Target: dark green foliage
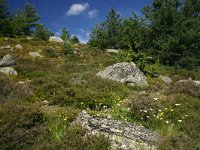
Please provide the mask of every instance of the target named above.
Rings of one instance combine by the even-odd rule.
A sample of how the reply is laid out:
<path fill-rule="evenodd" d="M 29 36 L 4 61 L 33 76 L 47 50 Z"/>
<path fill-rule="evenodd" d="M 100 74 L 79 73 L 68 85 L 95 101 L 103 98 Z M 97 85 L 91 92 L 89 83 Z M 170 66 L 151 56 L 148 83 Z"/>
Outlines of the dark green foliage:
<path fill-rule="evenodd" d="M 93 29 L 90 36 L 91 37 L 89 43 L 90 45 L 95 46 L 101 48 L 117 48 L 118 40 L 120 35 L 120 31 L 119 31 L 121 24 L 121 20 L 119 16 L 114 8 L 112 8 L 108 13 L 107 19 L 102 23 L 96 25 Z"/>
<path fill-rule="evenodd" d="M 38 15 L 36 10 L 31 4 L 27 3 L 26 4 L 24 11 L 23 9 L 18 9 L 16 13 L 13 14 L 12 21 L 12 26 L 13 34 L 17 36 L 21 36 L 25 35 L 26 36 L 30 36 L 32 32 L 31 29 L 37 26 L 35 25 L 38 25 L 38 22 L 40 18 Z"/>
<path fill-rule="evenodd" d="M 199 65 L 200 60 L 199 59 L 200 53 L 199 48 L 200 50 L 200 24 L 199 19 L 200 4 L 198 0 L 185 0 L 182 2 L 179 0 L 155 0 L 150 8 L 150 6 L 145 7 L 143 11 L 145 15 L 149 22 L 149 29 L 146 38 L 144 48 L 148 49 L 149 53 L 155 56 L 164 64 L 168 65 L 172 65 L 184 67 L 189 69 Z"/>
<path fill-rule="evenodd" d="M 72 37 L 71 41 L 73 44 L 80 43 L 79 39 L 75 36 L 73 36 L 73 39 Z"/>
<path fill-rule="evenodd" d="M 119 31 L 121 24 L 121 20 L 119 15 L 113 7 L 109 12 L 107 16 L 107 20 L 105 22 L 107 26 L 107 47 L 110 48 L 117 48 L 118 39 L 120 35 Z"/>
<path fill-rule="evenodd" d="M 0 36 L 8 36 L 10 33 L 10 21 L 8 9 L 7 2 L 7 0 L 0 0 Z"/>
<path fill-rule="evenodd" d="M 48 40 L 49 38 L 52 34 L 52 32 L 47 29 L 46 27 L 45 29 L 45 26 L 41 24 L 40 24 L 38 25 L 37 25 L 34 33 L 34 37 L 39 38 L 44 40 Z"/>
<path fill-rule="evenodd" d="M 73 49 L 72 48 L 70 36 L 66 28 L 64 28 L 63 27 L 62 32 L 61 38 L 63 39 L 63 43 L 62 48 L 65 55 L 70 54 L 71 54 L 73 53 Z"/>
<path fill-rule="evenodd" d="M 106 32 L 107 28 L 105 22 L 99 24 L 95 24 L 97 25 L 92 29 L 92 31 L 90 35 L 89 45 L 94 46 L 92 47 L 97 47 L 103 49 L 107 48 L 108 47 L 107 40 L 108 36 L 107 35 L 107 30 Z"/>

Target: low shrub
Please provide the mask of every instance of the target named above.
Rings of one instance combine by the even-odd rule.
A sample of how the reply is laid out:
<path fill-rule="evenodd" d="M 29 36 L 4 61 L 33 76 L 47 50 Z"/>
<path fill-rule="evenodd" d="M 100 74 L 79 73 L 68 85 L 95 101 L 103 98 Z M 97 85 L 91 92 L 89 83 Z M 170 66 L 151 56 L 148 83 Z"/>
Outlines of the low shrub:
<path fill-rule="evenodd" d="M 24 100 L 30 98 L 32 89 L 30 87 L 28 83 L 20 85 L 17 83 L 12 79 L 3 74 L 0 73 L 0 103 L 13 100 Z"/>
<path fill-rule="evenodd" d="M 42 50 L 42 53 L 46 56 L 50 58 L 54 58 L 58 56 L 57 55 L 55 51 L 55 50 L 48 48 L 46 48 Z"/>
<path fill-rule="evenodd" d="M 43 135 L 47 130 L 44 124 L 45 122 L 44 114 L 41 111 L 37 105 L 23 102 L 24 103 L 20 102 L 14 101 L 16 102 L 7 103 L 3 105 L 0 106 L 0 135 L 0 149 L 30 149 L 31 146 L 35 144 L 35 142 L 41 140 Z"/>

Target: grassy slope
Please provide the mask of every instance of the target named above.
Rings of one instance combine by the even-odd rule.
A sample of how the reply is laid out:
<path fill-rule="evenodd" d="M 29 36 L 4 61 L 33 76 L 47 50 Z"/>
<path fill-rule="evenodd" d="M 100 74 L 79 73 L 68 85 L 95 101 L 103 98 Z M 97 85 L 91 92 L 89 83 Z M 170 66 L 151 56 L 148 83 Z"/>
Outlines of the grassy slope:
<path fill-rule="evenodd" d="M 95 115 L 106 116 L 110 115 L 117 119 L 126 120 L 140 124 L 157 131 L 164 135 L 160 143 L 160 149 L 170 149 L 174 148 L 181 149 L 194 149 L 200 138 L 200 128 L 199 124 L 200 120 L 200 110 L 197 108 L 200 104 L 200 89 L 189 84 L 182 86 L 176 83 L 169 85 L 163 83 L 155 78 L 148 78 L 151 87 L 144 89 L 138 88 L 134 88 L 115 82 L 109 80 L 105 80 L 95 76 L 96 73 L 114 62 L 112 61 L 114 56 L 106 53 L 100 50 L 81 45 L 76 46 L 76 50 L 77 54 L 65 55 L 62 52 L 61 45 L 56 43 L 51 43 L 38 40 L 14 39 L 6 41 L 2 38 L 0 41 L 0 46 L 22 44 L 24 48 L 23 50 L 17 50 L 12 52 L 6 49 L 0 50 L 1 57 L 8 53 L 12 54 L 17 60 L 17 65 L 13 67 L 18 71 L 19 76 L 15 77 L 8 77 L 0 73 L 0 101 L 5 102 L 0 104 L 0 136 L 0 149 L 98 149 L 108 149 L 108 141 L 103 137 L 88 137 L 85 141 L 82 136 L 86 132 L 80 127 L 74 127 L 69 125 L 81 110 L 90 108 L 89 112 Z M 179 79 L 192 77 L 200 80 L 200 72 L 182 70 L 174 71 L 173 69 L 160 67 L 160 74 L 169 74 L 175 81 Z M 45 58 L 34 59 L 29 56 L 29 51 L 39 51 Z M 25 81 L 25 84 L 19 84 L 18 81 Z M 181 104 L 177 106 L 174 104 Z"/>

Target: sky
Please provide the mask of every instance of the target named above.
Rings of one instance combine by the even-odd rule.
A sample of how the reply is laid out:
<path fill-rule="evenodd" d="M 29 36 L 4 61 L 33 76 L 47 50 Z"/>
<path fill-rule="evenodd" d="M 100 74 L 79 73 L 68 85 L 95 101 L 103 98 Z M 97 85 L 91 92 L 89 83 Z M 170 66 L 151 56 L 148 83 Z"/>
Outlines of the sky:
<path fill-rule="evenodd" d="M 151 4 L 153 0 L 8 0 L 9 11 L 13 13 L 19 8 L 24 8 L 26 2 L 28 2 L 35 6 L 39 15 L 41 16 L 40 22 L 46 26 L 49 29 L 54 32 L 56 36 L 60 36 L 62 27 L 66 27 L 71 35 L 76 35 L 81 42 L 85 43 L 88 41 L 90 32 L 91 32 L 93 26 L 97 23 L 104 21 L 106 18 L 107 13 L 113 6 L 117 11 L 121 17 L 126 17 L 131 16 L 131 13 L 134 12 L 140 14 L 141 9 L 145 6 Z"/>

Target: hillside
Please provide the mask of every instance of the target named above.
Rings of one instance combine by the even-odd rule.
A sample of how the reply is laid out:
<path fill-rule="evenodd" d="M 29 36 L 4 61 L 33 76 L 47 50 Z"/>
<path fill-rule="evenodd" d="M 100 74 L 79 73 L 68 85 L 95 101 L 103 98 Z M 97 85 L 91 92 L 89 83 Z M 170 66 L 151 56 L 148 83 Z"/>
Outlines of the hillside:
<path fill-rule="evenodd" d="M 63 53 L 62 44 L 54 42 L 50 42 L 32 38 L 0 38 L 0 59 L 9 53 L 15 60 L 17 64 L 10 66 L 16 70 L 17 75 L 8 75 L 0 72 L 0 149 L 100 149 L 110 149 L 111 144 L 105 135 L 84 135 L 88 131 L 80 126 L 73 124 L 77 117 L 83 109 L 91 116 L 99 118 L 108 118 L 112 120 L 117 120 L 123 123 L 129 122 L 139 126 L 141 125 L 150 131 L 158 133 L 160 136 L 158 143 L 158 149 L 194 149 L 199 148 L 200 130 L 199 121 L 200 123 L 200 87 L 197 80 L 200 80 L 200 72 L 197 70 L 192 70 L 177 69 L 170 67 L 165 67 L 161 65 L 155 66 L 148 64 L 148 68 L 156 68 L 157 74 L 162 76 L 151 77 L 146 74 L 149 86 L 144 87 L 136 86 L 132 86 L 128 83 L 122 83 L 108 79 L 101 78 L 100 76 L 95 76 L 98 72 L 103 70 L 107 67 L 122 61 L 121 57 L 124 53 L 109 53 L 104 50 L 93 48 L 83 44 L 74 44 L 72 53 L 68 54 Z"/>

